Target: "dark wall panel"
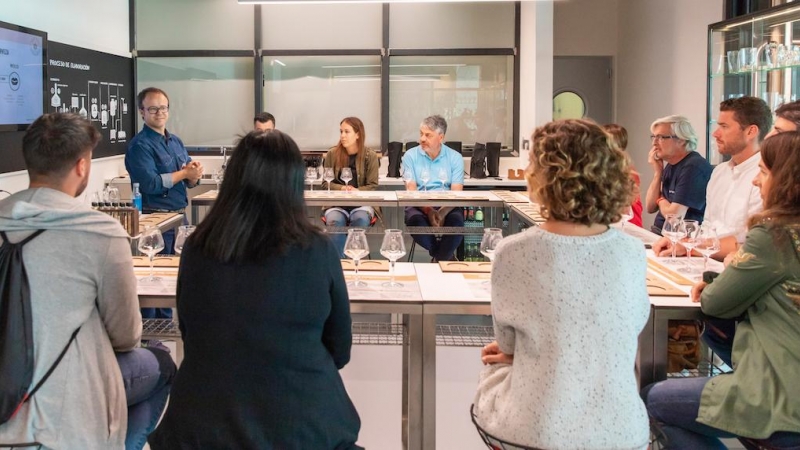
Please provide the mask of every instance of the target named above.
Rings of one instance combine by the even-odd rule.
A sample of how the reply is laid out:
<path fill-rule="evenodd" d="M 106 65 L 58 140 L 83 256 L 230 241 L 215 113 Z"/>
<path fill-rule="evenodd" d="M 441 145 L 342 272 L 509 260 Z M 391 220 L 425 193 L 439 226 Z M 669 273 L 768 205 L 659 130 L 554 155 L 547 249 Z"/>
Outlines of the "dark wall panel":
<path fill-rule="evenodd" d="M 48 53 L 46 99 L 46 112 L 71 112 L 83 115 L 89 119 L 100 132 L 103 138 L 93 154 L 95 158 L 124 154 L 128 142 L 134 135 L 134 122 L 136 110 L 133 88 L 133 72 L 132 59 L 49 41 L 48 46 Z M 0 150 L 3 156 L 0 160 L 0 173 L 25 169 L 21 152 L 22 132 L 1 132 L 0 137 Z"/>

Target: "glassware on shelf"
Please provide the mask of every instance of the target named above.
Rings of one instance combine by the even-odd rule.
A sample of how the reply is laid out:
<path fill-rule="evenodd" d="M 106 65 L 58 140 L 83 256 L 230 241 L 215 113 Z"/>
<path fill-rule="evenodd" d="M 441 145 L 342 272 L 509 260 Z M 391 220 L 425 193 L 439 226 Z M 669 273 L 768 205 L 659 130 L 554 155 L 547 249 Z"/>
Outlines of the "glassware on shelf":
<path fill-rule="evenodd" d="M 196 226 L 192 225 L 180 225 L 175 239 L 174 250 L 176 254 L 181 255 L 184 246 L 187 238 L 196 230 Z"/>
<path fill-rule="evenodd" d="M 220 185 L 224 179 L 224 173 L 225 169 L 221 167 L 217 169 L 216 169 L 213 174 L 213 180 L 216 184 L 216 192 L 219 193 L 220 187 Z"/>
<path fill-rule="evenodd" d="M 349 286 L 360 287 L 366 287 L 367 283 L 360 281 L 358 269 L 360 260 L 369 255 L 369 248 L 365 231 L 365 229 L 357 228 L 350 228 L 348 232 L 344 248 L 344 254 L 353 260 L 355 269 L 355 279 L 352 283 L 348 283 Z"/>
<path fill-rule="evenodd" d="M 390 281 L 382 283 L 382 286 L 387 287 L 403 287 L 403 284 L 395 281 L 395 264 L 397 260 L 401 258 L 406 254 L 406 250 L 401 230 L 397 229 L 387 229 L 385 232 L 380 250 L 381 255 L 387 258 L 390 262 L 390 273 L 391 277 Z"/>
<path fill-rule="evenodd" d="M 143 281 L 157 281 L 161 279 L 160 277 L 155 277 L 153 272 L 154 268 L 154 255 L 165 249 L 165 245 L 162 233 L 157 227 L 147 226 L 139 239 L 138 249 L 141 253 L 145 254 L 149 257 L 150 265 L 150 273 L 149 277 L 143 279 Z"/>
<path fill-rule="evenodd" d="M 740 71 L 739 62 L 739 55 L 738 51 L 728 51 L 727 54 L 728 73 L 737 73 Z"/>
<path fill-rule="evenodd" d="M 748 72 L 752 71 L 756 68 L 757 60 L 758 49 L 754 47 L 747 47 L 739 49 L 739 72 Z"/>

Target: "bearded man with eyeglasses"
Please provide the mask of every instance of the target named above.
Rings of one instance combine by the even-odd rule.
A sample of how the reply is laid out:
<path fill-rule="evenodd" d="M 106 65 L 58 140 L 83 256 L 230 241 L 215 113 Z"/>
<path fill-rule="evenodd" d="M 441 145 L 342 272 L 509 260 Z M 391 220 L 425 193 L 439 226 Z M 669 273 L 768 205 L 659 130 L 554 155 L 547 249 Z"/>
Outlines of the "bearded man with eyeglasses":
<path fill-rule="evenodd" d="M 649 213 L 656 213 L 652 231 L 660 235 L 666 214 L 677 214 L 685 218 L 702 222 L 706 204 L 706 189 L 712 170 L 710 164 L 695 151 L 697 147 L 697 135 L 686 116 L 672 115 L 655 120 L 651 126 L 651 140 L 653 145 L 648 156 L 648 162 L 654 170 L 654 176 L 647 190 L 645 207 Z"/>
<path fill-rule="evenodd" d="M 137 95 L 138 108 L 144 123 L 142 129 L 129 143 L 125 159 L 125 165 L 131 179 L 131 183 L 138 183 L 142 199 L 143 213 L 168 212 L 184 213 L 188 204 L 187 189 L 198 185 L 203 174 L 203 166 L 198 162 L 192 161 L 181 139 L 176 135 L 169 133 L 166 127 L 169 116 L 169 98 L 163 90 L 149 86 Z M 172 318 L 171 310 L 162 308 L 153 313 L 150 309 L 142 309 L 143 318 Z M 164 233 L 165 249 L 163 253 L 172 254 L 175 234 L 173 229 Z"/>

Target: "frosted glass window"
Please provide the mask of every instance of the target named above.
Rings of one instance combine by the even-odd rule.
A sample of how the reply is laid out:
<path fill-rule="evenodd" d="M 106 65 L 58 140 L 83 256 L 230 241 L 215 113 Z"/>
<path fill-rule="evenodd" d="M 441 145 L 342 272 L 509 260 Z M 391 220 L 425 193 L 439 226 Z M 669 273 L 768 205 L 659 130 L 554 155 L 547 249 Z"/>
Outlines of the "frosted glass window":
<path fill-rule="evenodd" d="M 264 81 L 264 109 L 276 116 L 276 127 L 292 136 L 303 150 L 326 149 L 335 145 L 339 138 L 339 123 L 344 117 L 353 116 L 361 119 L 365 127 L 366 145 L 376 150 L 380 148 L 381 123 L 380 66 L 380 56 L 317 56 L 263 57 Z"/>
<path fill-rule="evenodd" d="M 234 0 L 136 0 L 136 48 L 140 50 L 251 50 L 254 45 L 254 5 L 240 5 Z"/>
<path fill-rule="evenodd" d="M 153 86 L 164 90 L 170 98 L 170 108 L 167 129 L 181 138 L 187 146 L 201 146 L 232 145 L 238 135 L 244 134 L 252 129 L 255 106 L 254 101 L 253 58 L 137 58 L 137 93 L 146 87 Z M 138 119 L 138 130 L 143 125 L 139 114 Z"/>
<path fill-rule="evenodd" d="M 489 2 L 455 3 L 391 3 L 390 8 L 390 48 L 514 48 L 515 6 L 510 2 Z"/>
<path fill-rule="evenodd" d="M 354 4 L 339 3 L 337 4 L 261 4 L 262 18 L 262 44 L 264 49 L 374 49 L 382 47 L 382 5 L 378 3 Z"/>
<path fill-rule="evenodd" d="M 448 122 L 446 141 L 460 141 L 465 145 L 471 145 L 477 142 L 499 142 L 506 146 L 513 146 L 513 56 L 458 56 L 390 57 L 390 110 L 389 141 L 417 141 L 419 136 L 419 124 L 425 117 L 435 114 L 442 115 Z"/>

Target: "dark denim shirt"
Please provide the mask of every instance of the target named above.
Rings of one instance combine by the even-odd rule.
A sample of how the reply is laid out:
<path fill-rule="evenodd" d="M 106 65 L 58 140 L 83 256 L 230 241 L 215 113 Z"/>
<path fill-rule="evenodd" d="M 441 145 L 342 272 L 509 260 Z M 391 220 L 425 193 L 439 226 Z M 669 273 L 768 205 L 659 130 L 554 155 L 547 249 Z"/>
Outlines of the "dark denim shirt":
<path fill-rule="evenodd" d="M 168 132 L 162 135 L 144 124 L 142 131 L 135 136 L 129 143 L 125 158 L 125 165 L 133 183 L 138 183 L 142 197 L 143 209 L 157 209 L 174 211 L 184 208 L 188 205 L 187 192 L 188 181 L 184 180 L 174 185 L 172 184 L 171 173 L 178 171 L 191 160 L 183 143 L 179 137 Z"/>

